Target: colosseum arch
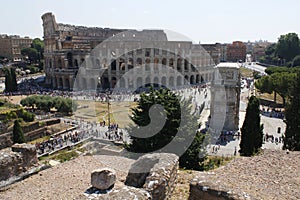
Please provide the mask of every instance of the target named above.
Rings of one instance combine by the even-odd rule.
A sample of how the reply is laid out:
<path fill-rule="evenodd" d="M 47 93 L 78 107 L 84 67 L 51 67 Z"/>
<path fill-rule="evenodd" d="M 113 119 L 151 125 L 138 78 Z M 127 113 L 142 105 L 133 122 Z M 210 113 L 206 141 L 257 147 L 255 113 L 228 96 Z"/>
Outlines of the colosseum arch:
<path fill-rule="evenodd" d="M 195 84 L 194 75 L 191 75 L 190 78 L 190 83 L 191 85 Z"/>
<path fill-rule="evenodd" d="M 182 76 L 177 76 L 176 86 L 177 85 L 178 86 L 182 86 Z"/>
<path fill-rule="evenodd" d="M 161 82 L 162 86 L 168 87 L 167 86 L 167 79 L 164 75 L 161 80 Z"/>
<path fill-rule="evenodd" d="M 143 85 L 143 81 L 142 77 L 138 77 L 136 81 L 137 87 L 141 87 Z"/>

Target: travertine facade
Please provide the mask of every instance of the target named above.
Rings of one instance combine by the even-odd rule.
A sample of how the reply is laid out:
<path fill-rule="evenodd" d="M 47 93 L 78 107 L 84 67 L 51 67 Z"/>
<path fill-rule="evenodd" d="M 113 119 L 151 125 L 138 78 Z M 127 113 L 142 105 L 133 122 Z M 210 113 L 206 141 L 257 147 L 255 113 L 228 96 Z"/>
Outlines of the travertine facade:
<path fill-rule="evenodd" d="M 191 42 L 183 41 L 170 41 L 166 33 L 162 30 L 142 30 L 144 31 L 101 28 L 91 28 L 61 24 L 56 23 L 55 16 L 51 13 L 47 13 L 42 16 L 44 29 L 45 51 L 44 55 L 45 59 L 45 63 L 46 83 L 53 88 L 60 89 L 69 90 L 73 88 L 75 82 L 76 89 L 83 90 L 95 90 L 100 84 L 103 89 L 115 87 L 117 83 L 119 88 L 134 88 L 151 83 L 160 84 L 170 88 L 180 86 L 187 83 L 194 84 L 198 84 L 204 81 L 208 82 L 212 79 L 213 69 L 215 65 L 210 55 L 199 45 L 195 45 Z M 132 69 L 136 69 L 130 73 L 134 80 L 124 75 Z M 160 66 L 168 66 L 175 71 L 164 68 Z"/>

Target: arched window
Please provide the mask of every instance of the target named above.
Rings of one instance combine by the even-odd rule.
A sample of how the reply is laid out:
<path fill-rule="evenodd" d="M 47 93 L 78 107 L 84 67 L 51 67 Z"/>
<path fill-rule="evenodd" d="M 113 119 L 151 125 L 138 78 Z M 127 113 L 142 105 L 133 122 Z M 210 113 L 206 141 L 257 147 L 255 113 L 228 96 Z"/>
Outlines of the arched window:
<path fill-rule="evenodd" d="M 67 55 L 68 64 L 68 68 L 72 67 L 71 68 L 74 66 L 73 65 L 73 54 L 70 52 L 68 52 Z"/>

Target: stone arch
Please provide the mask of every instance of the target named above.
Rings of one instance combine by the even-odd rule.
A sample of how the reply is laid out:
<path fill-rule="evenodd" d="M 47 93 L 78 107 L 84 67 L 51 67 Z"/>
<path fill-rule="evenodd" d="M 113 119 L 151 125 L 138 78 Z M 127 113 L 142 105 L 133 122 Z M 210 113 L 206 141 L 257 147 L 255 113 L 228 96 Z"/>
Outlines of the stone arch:
<path fill-rule="evenodd" d="M 58 78 L 58 89 L 62 89 L 63 87 L 63 79 L 62 78 Z"/>
<path fill-rule="evenodd" d="M 184 63 L 184 70 L 186 71 L 190 70 L 187 68 L 189 67 L 189 63 L 185 58 Z"/>
<path fill-rule="evenodd" d="M 179 58 L 177 60 L 177 70 L 180 71 L 181 71 L 182 64 L 182 60 L 183 59 Z"/>
<path fill-rule="evenodd" d="M 73 56 L 72 52 L 68 52 L 66 57 L 67 57 L 68 64 L 68 68 L 71 67 L 72 69 L 73 65 Z"/>
<path fill-rule="evenodd" d="M 173 68 L 174 66 L 174 60 L 175 59 L 171 58 L 169 60 L 169 66 Z"/>
<path fill-rule="evenodd" d="M 126 86 L 125 79 L 123 77 L 120 79 L 119 80 L 118 86 L 121 88 L 126 88 Z"/>
<path fill-rule="evenodd" d="M 62 69 L 62 62 L 60 58 L 57 60 L 57 62 L 58 66 L 56 66 L 60 69 Z"/>
<path fill-rule="evenodd" d="M 70 83 L 69 78 L 66 78 L 65 81 L 64 89 L 70 89 Z"/>
<path fill-rule="evenodd" d="M 133 58 L 130 57 L 128 60 L 128 70 L 133 68 L 134 66 L 134 62 Z"/>
<path fill-rule="evenodd" d="M 164 67 L 167 63 L 167 59 L 166 58 L 162 58 L 162 62 L 161 62 Z"/>
<path fill-rule="evenodd" d="M 145 79 L 145 84 L 151 84 L 152 82 L 151 83 L 151 79 L 148 75 Z"/>
<path fill-rule="evenodd" d="M 170 87 L 174 87 L 174 77 L 171 76 L 169 79 L 169 85 Z"/>
<path fill-rule="evenodd" d="M 195 83 L 194 75 L 191 75 L 190 78 L 190 83 L 191 85 Z"/>
<path fill-rule="evenodd" d="M 125 59 L 123 58 L 119 58 L 119 70 L 125 70 Z"/>
<path fill-rule="evenodd" d="M 182 86 L 182 76 L 177 76 L 176 86 Z"/>
<path fill-rule="evenodd" d="M 154 88 L 158 88 L 160 85 L 159 78 L 158 77 L 154 77 L 153 82 L 153 86 Z"/>
<path fill-rule="evenodd" d="M 116 61 L 117 60 L 113 59 L 111 61 L 111 70 L 114 71 L 116 70 Z"/>
<path fill-rule="evenodd" d="M 136 61 L 138 66 L 141 66 L 143 63 L 142 58 L 137 58 L 137 60 Z"/>
<path fill-rule="evenodd" d="M 200 77 L 199 79 L 200 75 L 198 73 L 196 76 L 196 84 L 199 84 L 200 82 Z"/>
<path fill-rule="evenodd" d="M 117 82 L 117 78 L 116 77 L 112 77 L 111 82 L 111 87 L 114 88 L 115 88 Z"/>
<path fill-rule="evenodd" d="M 143 81 L 142 77 L 138 77 L 136 81 L 137 85 L 137 87 L 139 87 L 143 86 Z"/>
<path fill-rule="evenodd" d="M 185 75 L 184 78 L 184 85 L 187 85 L 189 83 L 189 79 L 188 75 Z"/>
<path fill-rule="evenodd" d="M 167 79 L 164 75 L 161 80 L 161 82 L 162 86 L 168 87 L 167 86 Z"/>

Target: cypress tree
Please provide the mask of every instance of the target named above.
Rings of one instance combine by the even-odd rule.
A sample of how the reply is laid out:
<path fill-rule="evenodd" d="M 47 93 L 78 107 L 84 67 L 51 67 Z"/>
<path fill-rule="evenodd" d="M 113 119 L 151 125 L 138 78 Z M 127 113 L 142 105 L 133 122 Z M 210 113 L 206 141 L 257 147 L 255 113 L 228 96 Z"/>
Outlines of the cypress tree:
<path fill-rule="evenodd" d="M 246 156 L 251 156 L 258 152 L 262 145 L 263 135 L 263 125 L 260 125 L 260 118 L 259 101 L 255 96 L 251 96 L 249 100 L 249 101 L 246 112 L 245 120 L 242 127 L 241 132 L 240 153 L 241 155 Z"/>
<path fill-rule="evenodd" d="M 24 143 L 26 142 L 25 137 L 22 130 L 21 126 L 18 119 L 17 118 L 14 122 L 13 131 L 13 143 Z"/>
<path fill-rule="evenodd" d="M 286 128 L 284 140 L 284 144 L 283 149 L 286 149 L 300 151 L 300 71 L 299 73 L 298 71 L 296 80 L 293 87 L 290 99 L 291 99 L 290 103 L 286 108 L 286 114 L 285 112 L 286 120 Z"/>
<path fill-rule="evenodd" d="M 10 67 L 8 67 L 4 69 L 5 71 L 5 92 L 12 92 L 17 91 L 17 85 L 16 74 L 15 70 Z"/>

